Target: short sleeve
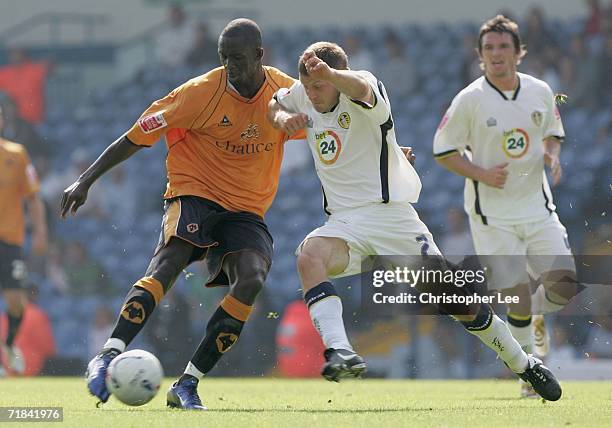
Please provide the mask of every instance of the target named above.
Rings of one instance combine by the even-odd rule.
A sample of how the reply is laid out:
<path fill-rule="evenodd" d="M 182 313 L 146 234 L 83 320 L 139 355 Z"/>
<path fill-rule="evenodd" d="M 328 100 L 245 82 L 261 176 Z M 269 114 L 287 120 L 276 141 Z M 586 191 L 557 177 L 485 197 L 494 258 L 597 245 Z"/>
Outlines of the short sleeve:
<path fill-rule="evenodd" d="M 283 108 L 292 112 L 300 112 L 304 109 L 300 104 L 299 90 L 301 86 L 300 82 L 296 82 L 289 88 L 280 88 L 273 97 Z"/>
<path fill-rule="evenodd" d="M 450 107 L 448 108 L 439 124 L 434 137 L 433 148 L 434 157 L 438 158 L 442 158 L 450 156 L 456 153 L 463 153 L 468 144 L 470 133 L 470 114 L 468 101 L 464 94 L 460 93 L 453 100 Z"/>
<path fill-rule="evenodd" d="M 190 129 L 198 118 L 200 114 L 208 105 L 212 96 L 212 92 L 209 96 L 204 90 L 204 98 L 201 90 L 196 91 L 193 85 L 188 82 L 187 83 L 175 89 L 165 97 L 154 102 L 140 117 L 128 132 L 127 137 L 130 141 L 137 145 L 146 146 L 151 146 L 168 132 L 169 130 L 177 128 L 184 129 Z"/>
<path fill-rule="evenodd" d="M 373 105 L 364 102 L 359 100 L 349 99 L 352 103 L 357 105 L 374 118 L 377 122 L 381 124 L 387 121 L 391 113 L 390 106 L 385 88 L 382 82 L 375 77 L 371 72 L 361 70 L 363 71 L 357 71 L 356 73 L 365 79 L 371 87 L 375 97 Z"/>

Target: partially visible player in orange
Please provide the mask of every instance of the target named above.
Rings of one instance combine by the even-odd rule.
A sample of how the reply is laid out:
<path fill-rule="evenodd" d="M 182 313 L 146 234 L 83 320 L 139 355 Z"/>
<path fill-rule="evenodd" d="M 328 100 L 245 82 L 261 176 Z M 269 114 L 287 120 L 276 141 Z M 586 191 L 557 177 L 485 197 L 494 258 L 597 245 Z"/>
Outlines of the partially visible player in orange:
<path fill-rule="evenodd" d="M 24 146 L 0 138 L 0 288 L 7 307 L 7 318 L 6 335 L 0 343 L 2 348 L 3 362 L 12 373 L 24 373 L 25 363 L 20 351 L 13 344 L 22 320 L 27 299 L 24 287 L 26 271 L 22 250 L 25 236 L 25 216 L 24 205 L 27 205 L 27 211 L 32 228 L 32 250 L 39 255 L 45 252 L 47 244 L 47 232 L 44 205 L 38 194 L 39 186 L 37 175 Z M 0 136 L 4 125 L 4 116 L 0 107 Z"/>
<path fill-rule="evenodd" d="M 88 385 L 90 392 L 104 402 L 110 397 L 105 384 L 106 369 L 114 357 L 123 351 L 141 329 L 182 270 L 194 261 L 204 260 L 207 270 L 205 285 L 229 285 L 229 291 L 207 325 L 206 335 L 188 364 L 184 374 L 168 391 L 168 406 L 197 410 L 205 409 L 197 393 L 198 382 L 236 342 L 251 311 L 254 300 L 264 284 L 272 259 L 272 238 L 263 219 L 277 191 L 283 148 L 287 135 L 273 128 L 266 120 L 268 102 L 279 88 L 292 86 L 294 80 L 277 69 L 262 65 L 263 52 L 260 31 L 255 21 L 239 18 L 229 23 L 221 33 L 218 43 L 218 52 L 223 66 L 190 80 L 150 106 L 127 133 L 111 144 L 97 160 L 63 193 L 61 215 L 76 211 L 86 200 L 89 188 L 100 176 L 144 147 L 152 146 L 160 137 L 165 136 L 168 152 L 166 163 L 168 182 L 165 196 L 165 212 L 159 244 L 144 277 L 137 281 L 127 295 L 115 328 L 100 354 L 93 358 L 88 367 Z"/>

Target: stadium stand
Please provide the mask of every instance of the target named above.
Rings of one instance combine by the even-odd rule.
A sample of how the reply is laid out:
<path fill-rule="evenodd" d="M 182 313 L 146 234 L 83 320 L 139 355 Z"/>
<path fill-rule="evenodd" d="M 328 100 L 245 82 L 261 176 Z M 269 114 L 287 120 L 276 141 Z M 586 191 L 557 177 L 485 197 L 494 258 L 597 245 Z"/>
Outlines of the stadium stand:
<path fill-rule="evenodd" d="M 136 215 L 131 216 L 119 209 L 109 212 L 107 217 L 99 218 L 92 214 L 81 215 L 65 223 L 53 216 L 53 237 L 62 245 L 74 241 L 80 241 L 107 276 L 102 280 L 108 284 L 107 297 L 74 295 L 56 290 L 42 274 L 37 280 L 40 284 L 40 305 L 48 310 L 55 331 L 58 353 L 84 360 L 89 359 L 86 328 L 96 308 L 104 302 L 118 308 L 125 289 L 141 276 L 157 241 L 162 210 L 161 196 L 165 181 L 164 171 L 165 145 L 161 142 L 151 148 L 140 152 L 124 165 L 126 179 L 134 189 L 133 194 L 137 201 Z M 477 31 L 474 22 L 454 25 L 440 24 L 433 26 L 407 25 L 392 29 L 401 40 L 416 72 L 416 85 L 407 97 L 392 100 L 399 144 L 413 147 L 417 156 L 417 167 L 423 182 L 423 192 L 417 208 L 436 237 L 445 234 L 448 209 L 462 204 L 463 181 L 436 165 L 431 153 L 432 138 L 438 122 L 452 97 L 465 83 L 461 70 L 468 59 L 460 48 L 465 35 Z M 59 97 L 47 97 L 47 119 L 36 128 L 47 144 L 54 147 L 47 180 L 71 168 L 71 156 L 77 148 L 85 151 L 91 160 L 131 125 L 148 105 L 191 76 L 199 74 L 203 70 L 182 66 L 170 71 L 150 66 L 127 81 L 107 89 L 94 91 L 76 107 L 69 106 Z M 602 106 L 591 108 L 574 104 L 570 95 L 568 102 L 560 107 L 568 137 L 562 153 L 565 173 L 562 183 L 554 192 L 559 213 L 568 229 L 574 250 L 580 252 L 585 232 L 595 230 L 606 214 L 594 200 L 608 200 L 610 176 L 612 111 Z M 266 217 L 275 240 L 275 261 L 267 282 L 268 296 L 273 306 L 279 308 L 298 297 L 299 282 L 295 268 L 294 250 L 305 234 L 326 220 L 321 205 L 320 185 L 310 161 L 282 176 L 277 199 Z M 266 38 L 277 57 L 282 55 L 285 62 L 291 64 L 305 46 L 316 38 L 342 41 L 349 32 L 335 29 L 316 33 L 309 29 L 292 31 L 275 30 Z M 387 60 L 385 50 L 379 48 L 389 27 L 364 30 L 363 47 L 381 64 Z M 584 24 L 581 19 L 565 22 L 547 22 L 561 47 L 568 48 L 572 36 L 580 32 Z M 175 287 L 180 293 L 198 294 L 193 290 L 201 285 L 186 275 Z M 106 177 L 91 190 L 98 191 L 111 180 Z M 48 203 L 53 206 L 58 202 L 49 198 Z M 389 93 L 394 88 L 387 83 Z M 72 317 L 64 317 L 70 310 Z"/>

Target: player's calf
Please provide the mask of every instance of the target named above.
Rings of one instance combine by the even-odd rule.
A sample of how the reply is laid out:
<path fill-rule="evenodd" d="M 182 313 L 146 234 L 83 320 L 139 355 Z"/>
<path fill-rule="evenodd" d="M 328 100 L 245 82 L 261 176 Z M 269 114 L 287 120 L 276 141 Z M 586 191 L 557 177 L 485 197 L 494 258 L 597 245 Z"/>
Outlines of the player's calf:
<path fill-rule="evenodd" d="M 228 352 L 238 340 L 244 325 L 248 318 L 252 310 L 252 306 L 244 304 L 228 293 L 207 324 L 206 334 L 187 366 L 181 380 L 192 377 L 196 379 L 196 383 L 208 373 L 213 368 L 226 352 Z"/>
<path fill-rule="evenodd" d="M 109 341 L 104 348 L 115 348 L 122 352 L 142 329 L 159 303 L 170 288 L 178 275 L 188 263 L 193 250 L 192 245 L 177 238 L 172 238 L 167 245 L 161 248 L 153 257 L 147 269 L 145 276 L 137 281 L 127 294 L 118 319 Z"/>
<path fill-rule="evenodd" d="M 512 336 L 506 324 L 496 315 L 488 304 L 481 304 L 477 316 L 471 321 L 461 321 L 467 331 L 476 336 L 487 346 L 497 353 L 502 360 L 507 364 L 510 369 L 516 373 L 520 373 L 524 371 L 528 363 L 527 355 L 523 350 L 520 345 Z"/>
<path fill-rule="evenodd" d="M 322 370 L 322 375 L 329 380 L 338 381 L 343 377 L 359 377 L 365 371 L 366 365 L 362 358 L 354 352 L 347 336 L 342 315 L 342 302 L 328 277 L 342 273 L 347 268 L 349 261 L 349 252 L 347 243 L 339 238 L 322 237 L 316 236 L 305 240 L 299 249 L 297 264 L 306 303 L 313 323 L 327 349 L 324 354 L 326 361 Z"/>
<path fill-rule="evenodd" d="M 229 351 L 238 340 L 242 330 L 252 311 L 252 305 L 257 295 L 263 287 L 269 266 L 268 262 L 256 252 L 245 251 L 228 255 L 223 262 L 223 269 L 228 278 L 230 285 L 230 290 L 208 322 L 205 336 L 188 364 L 180 381 L 194 378 L 196 383 L 215 366 L 225 353 Z"/>
<path fill-rule="evenodd" d="M 159 281 L 152 277 L 144 277 L 137 281 L 127 294 L 119 316 L 111 337 L 120 342 L 111 344 L 107 343 L 107 347 L 113 347 L 121 351 L 123 351 L 142 329 L 148 320 L 164 294 L 163 287 Z"/>

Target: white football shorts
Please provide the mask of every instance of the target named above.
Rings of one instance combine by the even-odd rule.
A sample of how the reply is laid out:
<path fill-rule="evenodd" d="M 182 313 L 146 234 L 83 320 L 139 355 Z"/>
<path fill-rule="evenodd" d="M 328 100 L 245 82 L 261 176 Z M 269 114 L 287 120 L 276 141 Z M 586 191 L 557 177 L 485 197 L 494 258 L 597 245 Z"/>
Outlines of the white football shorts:
<path fill-rule="evenodd" d="M 557 270 L 564 270 L 575 271 L 575 264 L 569 244 L 567 232 L 556 213 L 552 214 L 544 220 L 515 225 L 484 225 L 479 217 L 470 218 L 470 225 L 476 253 L 479 257 L 482 265 L 487 267 L 488 288 L 496 290 L 511 288 L 519 284 L 529 282 L 529 276 L 536 280 L 544 273 Z"/>
<path fill-rule="evenodd" d="M 346 269 L 341 273 L 331 278 L 338 278 L 362 273 L 362 258 L 375 255 L 441 255 L 427 227 L 420 219 L 415 209 L 407 202 L 391 202 L 387 204 L 374 204 L 347 210 L 332 214 L 324 225 L 310 232 L 299 245 L 296 251 L 298 256 L 302 247 L 307 240 L 314 237 L 330 237 L 342 239 L 349 245 L 349 262 Z"/>

